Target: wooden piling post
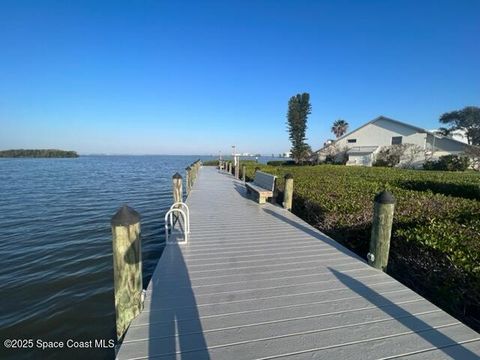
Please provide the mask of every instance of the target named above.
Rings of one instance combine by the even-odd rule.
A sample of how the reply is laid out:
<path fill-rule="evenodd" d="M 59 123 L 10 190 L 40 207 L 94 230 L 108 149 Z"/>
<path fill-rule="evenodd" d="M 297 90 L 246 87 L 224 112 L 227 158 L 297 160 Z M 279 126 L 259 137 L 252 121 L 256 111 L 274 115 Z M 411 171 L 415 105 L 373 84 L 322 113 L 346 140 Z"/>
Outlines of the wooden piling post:
<path fill-rule="evenodd" d="M 232 172 L 232 163 L 230 162 L 228 162 L 228 173 L 231 174 Z"/>
<path fill-rule="evenodd" d="M 199 170 L 200 170 L 201 162 L 200 160 L 197 160 L 195 164 L 196 164 L 196 173 L 195 178 L 198 178 Z"/>
<path fill-rule="evenodd" d="M 178 172 L 174 174 L 172 178 L 173 192 L 174 203 L 183 201 L 182 177 Z"/>
<path fill-rule="evenodd" d="M 272 196 L 270 200 L 270 203 L 275 205 L 276 203 L 277 205 L 278 191 L 278 186 L 277 179 L 274 179 L 273 184 L 273 192 Z"/>
<path fill-rule="evenodd" d="M 198 168 L 199 162 L 198 160 L 194 162 L 193 165 L 196 175 L 198 172 Z"/>
<path fill-rule="evenodd" d="M 284 209 L 291 211 L 292 207 L 293 197 L 293 176 L 290 174 L 286 174 L 284 178 L 285 182 L 284 189 L 284 198 L 283 205 Z"/>
<path fill-rule="evenodd" d="M 246 182 L 246 167 L 243 163 L 242 168 L 242 181 L 245 182 Z"/>
<path fill-rule="evenodd" d="M 189 165 L 186 169 L 185 167 L 186 173 L 186 186 L 187 196 L 190 193 L 191 189 L 191 168 Z"/>
<path fill-rule="evenodd" d="M 194 163 L 190 165 L 191 169 L 190 173 L 191 175 L 191 185 L 192 187 L 195 182 L 196 178 L 196 167 L 195 163 Z"/>
<path fill-rule="evenodd" d="M 133 209 L 125 205 L 112 217 L 111 222 L 113 242 L 114 294 L 115 294 L 116 326 L 117 338 L 121 339 L 131 322 L 141 311 L 143 307 L 142 296 L 142 270 L 140 228 L 140 215 Z"/>
<path fill-rule="evenodd" d="M 374 203 L 374 211 L 372 228 L 370 246 L 370 250 L 367 256 L 368 263 L 372 266 L 383 271 L 386 271 L 388 263 L 389 251 L 395 204 L 395 198 L 389 191 L 383 191 L 375 196 Z"/>
<path fill-rule="evenodd" d="M 237 164 L 236 164 L 234 172 L 235 172 L 235 178 L 238 179 L 239 179 L 240 166 L 240 162 L 238 161 L 237 160 Z"/>

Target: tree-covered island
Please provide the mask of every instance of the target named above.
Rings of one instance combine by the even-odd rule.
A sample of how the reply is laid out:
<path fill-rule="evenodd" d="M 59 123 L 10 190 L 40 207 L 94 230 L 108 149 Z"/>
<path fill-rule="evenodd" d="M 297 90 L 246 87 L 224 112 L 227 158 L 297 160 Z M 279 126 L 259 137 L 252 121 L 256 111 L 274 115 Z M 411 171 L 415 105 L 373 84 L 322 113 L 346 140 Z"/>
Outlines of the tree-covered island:
<path fill-rule="evenodd" d="M 0 157 L 7 158 L 75 158 L 79 156 L 76 151 L 67 151 L 55 149 L 15 149 L 11 150 L 6 150 L 0 151 Z"/>

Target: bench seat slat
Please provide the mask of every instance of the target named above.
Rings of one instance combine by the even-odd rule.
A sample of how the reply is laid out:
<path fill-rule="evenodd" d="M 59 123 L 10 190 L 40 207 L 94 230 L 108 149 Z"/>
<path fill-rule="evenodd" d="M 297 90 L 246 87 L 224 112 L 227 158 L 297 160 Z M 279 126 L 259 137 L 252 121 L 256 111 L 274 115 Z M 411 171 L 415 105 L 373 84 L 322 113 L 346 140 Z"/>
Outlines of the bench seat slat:
<path fill-rule="evenodd" d="M 246 183 L 245 185 L 255 191 L 262 194 L 263 195 L 269 196 L 273 196 L 273 191 L 258 186 L 253 183 Z"/>

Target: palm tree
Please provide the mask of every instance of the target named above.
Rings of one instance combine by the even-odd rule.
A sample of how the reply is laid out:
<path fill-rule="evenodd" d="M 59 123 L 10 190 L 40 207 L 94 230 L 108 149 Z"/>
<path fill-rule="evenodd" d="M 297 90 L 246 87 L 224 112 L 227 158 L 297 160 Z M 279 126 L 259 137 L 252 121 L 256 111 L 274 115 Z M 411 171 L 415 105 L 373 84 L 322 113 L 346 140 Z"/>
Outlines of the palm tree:
<path fill-rule="evenodd" d="M 332 127 L 331 130 L 336 136 L 338 138 L 342 136 L 347 132 L 349 124 L 344 120 L 340 119 L 339 119 L 334 122 Z"/>

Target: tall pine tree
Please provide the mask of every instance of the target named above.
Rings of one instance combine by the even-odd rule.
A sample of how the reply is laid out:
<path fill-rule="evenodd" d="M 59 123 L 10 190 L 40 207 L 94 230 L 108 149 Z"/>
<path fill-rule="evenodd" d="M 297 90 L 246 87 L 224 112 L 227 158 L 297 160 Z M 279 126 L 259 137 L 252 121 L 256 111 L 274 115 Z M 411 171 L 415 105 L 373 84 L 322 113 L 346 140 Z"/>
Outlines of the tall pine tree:
<path fill-rule="evenodd" d="M 311 112 L 311 105 L 309 101 L 309 93 L 302 93 L 291 97 L 288 103 L 287 126 L 292 145 L 291 152 L 293 159 L 298 163 L 302 163 L 311 155 L 311 148 L 306 142 L 306 138 L 307 120 L 308 116 Z"/>

